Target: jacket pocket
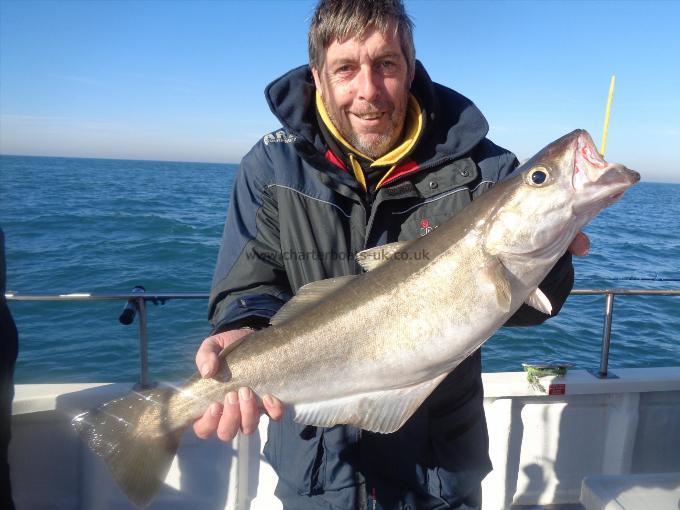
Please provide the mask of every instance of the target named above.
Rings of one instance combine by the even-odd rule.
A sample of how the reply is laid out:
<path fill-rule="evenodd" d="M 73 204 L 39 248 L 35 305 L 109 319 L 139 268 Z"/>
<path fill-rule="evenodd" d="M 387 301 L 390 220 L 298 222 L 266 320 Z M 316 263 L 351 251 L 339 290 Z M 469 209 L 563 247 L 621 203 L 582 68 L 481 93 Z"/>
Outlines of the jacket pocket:
<path fill-rule="evenodd" d="M 438 496 L 455 508 L 478 492 L 482 481 L 492 468 L 488 453 L 488 437 L 483 411 L 479 421 L 463 432 L 458 434 L 455 440 L 447 442 L 444 448 L 435 442 L 434 447 L 440 460 L 437 466 L 433 468 L 428 478 L 430 492 Z M 448 454 L 448 458 L 442 458 Z"/>
<path fill-rule="evenodd" d="M 325 428 L 301 425 L 293 421 L 291 413 L 286 412 L 279 422 L 270 422 L 267 442 L 264 449 L 265 456 L 281 479 L 301 495 L 312 495 L 335 490 L 339 495 L 342 490 L 356 485 L 355 468 L 358 458 L 358 446 L 359 430 L 354 427 L 341 425 L 330 428 Z"/>
<path fill-rule="evenodd" d="M 270 421 L 268 429 L 268 437 L 264 450 L 264 455 L 276 472 L 279 478 L 295 489 L 300 495 L 310 495 L 319 492 L 323 487 L 324 469 L 324 456 L 322 440 L 324 429 L 316 427 L 299 424 L 293 421 L 291 412 L 286 412 L 280 421 Z"/>

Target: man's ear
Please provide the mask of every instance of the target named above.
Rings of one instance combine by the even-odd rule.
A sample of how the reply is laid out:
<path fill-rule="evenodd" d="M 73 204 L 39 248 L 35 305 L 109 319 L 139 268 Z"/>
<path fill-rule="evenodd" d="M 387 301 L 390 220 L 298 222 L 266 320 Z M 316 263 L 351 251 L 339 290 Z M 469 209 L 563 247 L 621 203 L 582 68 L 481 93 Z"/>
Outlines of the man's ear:
<path fill-rule="evenodd" d="M 321 95 L 323 94 L 319 72 L 319 70 L 315 68 L 311 68 L 311 71 L 313 76 L 316 89 Z"/>

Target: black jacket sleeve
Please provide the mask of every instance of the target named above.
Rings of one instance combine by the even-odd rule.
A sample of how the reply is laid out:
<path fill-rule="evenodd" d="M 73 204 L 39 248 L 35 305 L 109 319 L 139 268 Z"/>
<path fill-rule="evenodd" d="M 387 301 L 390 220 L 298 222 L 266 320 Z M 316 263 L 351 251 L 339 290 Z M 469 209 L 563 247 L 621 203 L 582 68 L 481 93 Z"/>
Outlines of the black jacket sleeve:
<path fill-rule="evenodd" d="M 234 185 L 215 271 L 209 302 L 209 319 L 213 327 L 213 334 L 230 329 L 246 326 L 258 328 L 267 325 L 268 321 L 291 296 L 288 279 L 283 266 L 279 237 L 278 210 L 276 200 L 268 185 L 273 173 L 271 162 L 259 143 L 242 160 Z"/>
<path fill-rule="evenodd" d="M 570 293 L 574 282 L 574 272 L 571 253 L 566 252 L 558 261 L 543 281 L 539 284 L 539 288 L 549 300 L 552 305 L 552 315 L 548 315 L 526 304 L 522 305 L 514 315 L 506 322 L 505 326 L 530 326 L 540 324 L 552 316 L 557 315 Z"/>

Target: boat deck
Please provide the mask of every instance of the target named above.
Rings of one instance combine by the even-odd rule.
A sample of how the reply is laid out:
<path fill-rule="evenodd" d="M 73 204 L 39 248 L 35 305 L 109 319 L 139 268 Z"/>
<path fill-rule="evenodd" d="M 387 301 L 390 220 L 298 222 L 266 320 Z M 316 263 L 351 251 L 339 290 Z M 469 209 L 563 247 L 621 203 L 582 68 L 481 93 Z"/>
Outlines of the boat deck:
<path fill-rule="evenodd" d="M 655 473 L 680 473 L 680 367 L 623 369 L 615 370 L 617 379 L 597 379 L 586 371 L 572 370 L 564 377 L 547 377 L 540 380 L 546 391 L 538 390 L 528 384 L 525 373 L 517 372 L 483 374 L 485 405 L 490 437 L 490 454 L 494 469 L 483 482 L 483 510 L 590 510 L 580 505 L 583 477 L 604 474 Z M 127 392 L 131 384 L 17 385 L 13 410 L 13 437 L 10 452 L 15 500 L 19 510 L 40 508 L 100 510 L 133 508 L 114 485 L 106 468 L 76 436 L 70 425 L 70 419 L 79 412 Z M 190 431 L 186 434 L 164 486 L 149 508 L 153 510 L 181 509 L 274 510 L 282 507 L 273 494 L 277 477 L 260 452 L 266 440 L 266 424 L 264 419 L 256 434 L 225 444 L 215 440 L 199 441 Z"/>

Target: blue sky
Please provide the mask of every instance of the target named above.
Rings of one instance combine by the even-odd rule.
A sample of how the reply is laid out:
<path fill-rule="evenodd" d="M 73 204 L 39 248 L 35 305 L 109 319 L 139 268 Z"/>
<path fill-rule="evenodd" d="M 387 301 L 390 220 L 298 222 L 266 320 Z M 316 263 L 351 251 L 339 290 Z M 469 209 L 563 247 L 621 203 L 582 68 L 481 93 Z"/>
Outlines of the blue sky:
<path fill-rule="evenodd" d="M 306 62 L 306 29 L 315 1 L 65 1 L 0 0 L 0 153 L 221 162 L 236 162 L 263 134 L 278 127 L 262 96 L 265 85 L 291 68 Z M 680 182 L 680 35 L 680 2 L 627 2 L 405 1 L 415 23 L 416 52 L 433 79 L 467 95 L 483 110 L 491 126 L 489 137 L 525 159 L 552 140 L 576 128 L 588 129 L 599 146 L 610 75 L 616 72 L 617 80 L 606 157 L 640 171 L 644 180 Z"/>

